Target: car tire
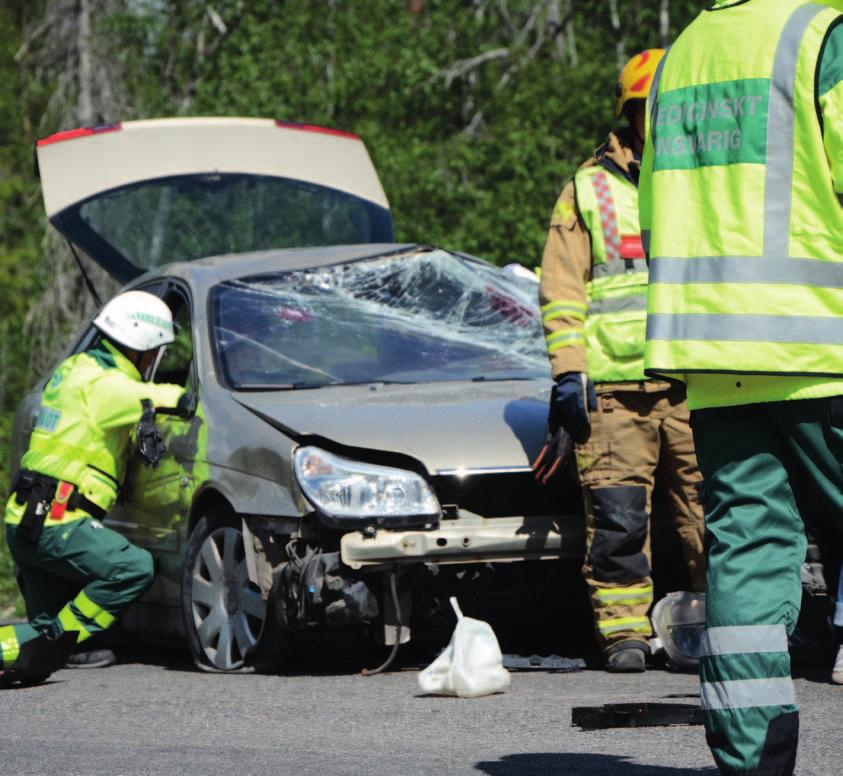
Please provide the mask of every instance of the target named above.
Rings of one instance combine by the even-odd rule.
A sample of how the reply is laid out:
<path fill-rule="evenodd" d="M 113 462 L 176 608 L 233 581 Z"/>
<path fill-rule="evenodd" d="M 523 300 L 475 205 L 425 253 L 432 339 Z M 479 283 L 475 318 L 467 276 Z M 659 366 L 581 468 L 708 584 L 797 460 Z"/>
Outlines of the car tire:
<path fill-rule="evenodd" d="M 262 598 L 259 588 L 249 580 L 247 573 L 241 519 L 229 508 L 215 508 L 200 519 L 190 535 L 185 552 L 182 582 L 182 607 L 185 629 L 192 654 L 198 667 L 210 671 L 233 672 L 252 665 L 258 655 L 265 652 L 269 641 L 274 641 L 274 628 L 268 627 L 269 607 Z"/>

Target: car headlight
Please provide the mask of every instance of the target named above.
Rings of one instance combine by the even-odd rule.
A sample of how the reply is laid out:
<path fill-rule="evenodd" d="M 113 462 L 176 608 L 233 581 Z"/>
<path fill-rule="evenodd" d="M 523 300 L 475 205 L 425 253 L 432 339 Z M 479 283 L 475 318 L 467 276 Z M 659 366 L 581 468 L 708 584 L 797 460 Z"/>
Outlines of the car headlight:
<path fill-rule="evenodd" d="M 363 463 L 335 455 L 317 447 L 301 447 L 294 453 L 294 468 L 298 483 L 307 499 L 336 527 L 354 519 L 365 519 L 387 526 L 398 526 L 436 523 L 440 515 L 440 506 L 432 490 L 423 478 L 411 471 Z"/>

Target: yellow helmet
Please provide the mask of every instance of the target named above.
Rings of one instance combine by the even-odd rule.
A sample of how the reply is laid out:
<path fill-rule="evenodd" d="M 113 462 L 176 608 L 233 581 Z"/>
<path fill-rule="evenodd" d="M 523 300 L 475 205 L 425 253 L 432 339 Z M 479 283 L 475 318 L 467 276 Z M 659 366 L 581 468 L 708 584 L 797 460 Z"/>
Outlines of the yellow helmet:
<path fill-rule="evenodd" d="M 647 98 L 652 81 L 659 63 L 665 54 L 665 49 L 647 49 L 632 57 L 622 69 L 616 89 L 617 101 L 615 109 L 615 118 L 620 117 L 627 102 L 631 100 Z"/>

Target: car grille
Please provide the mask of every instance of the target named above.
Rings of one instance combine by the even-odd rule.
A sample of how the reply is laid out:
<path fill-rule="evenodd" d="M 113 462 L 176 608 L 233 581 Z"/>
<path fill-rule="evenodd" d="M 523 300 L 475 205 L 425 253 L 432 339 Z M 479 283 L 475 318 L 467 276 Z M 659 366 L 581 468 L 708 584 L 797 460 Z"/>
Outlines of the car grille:
<path fill-rule="evenodd" d="M 448 473 L 433 477 L 433 486 L 446 518 L 455 515 L 456 509 L 464 509 L 486 518 L 516 516 L 549 516 L 582 514 L 582 500 L 580 489 L 566 476 L 557 477 L 550 485 L 543 487 L 538 485 L 529 471 L 517 472 L 469 473 L 462 475 Z"/>

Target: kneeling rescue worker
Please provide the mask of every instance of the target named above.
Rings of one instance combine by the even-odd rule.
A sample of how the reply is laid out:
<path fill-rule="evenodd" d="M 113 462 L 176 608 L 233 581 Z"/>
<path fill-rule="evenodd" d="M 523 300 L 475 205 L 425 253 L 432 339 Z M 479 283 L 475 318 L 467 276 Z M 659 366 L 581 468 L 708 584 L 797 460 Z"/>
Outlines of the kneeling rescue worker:
<path fill-rule="evenodd" d="M 554 209 L 542 263 L 540 294 L 547 347 L 554 379 L 546 444 L 532 467 L 539 482 L 547 483 L 569 455 L 571 438 L 576 445 L 577 468 L 584 495 L 587 519 L 587 555 L 583 570 L 589 587 L 598 640 L 610 672 L 643 672 L 652 632 L 648 612 L 653 602 L 649 530 L 651 500 L 657 471 L 666 491 L 694 591 L 704 590 L 703 517 L 698 491 L 699 477 L 683 387 L 645 379 L 643 364 L 648 274 L 640 238 L 637 184 L 644 134 L 645 99 L 664 50 L 652 48 L 633 57 L 620 73 L 615 118 L 626 117 L 627 127 L 613 134 L 578 171 L 564 189 Z"/>
<path fill-rule="evenodd" d="M 843 529 L 843 89 L 843 6 L 802 0 L 732 0 L 702 11 L 670 49 L 650 94 L 648 138 L 642 166 L 640 211 L 643 229 L 650 230 L 650 277 L 645 365 L 648 374 L 672 376 L 686 383 L 699 462 L 703 474 L 708 556 L 707 624 L 700 663 L 701 697 L 708 743 L 723 775 L 790 776 L 795 770 L 799 719 L 787 645 L 801 606 L 801 568 L 806 551 L 802 496 L 807 488 L 824 499 L 827 510 Z M 839 713 L 828 721 L 839 732 Z"/>
<path fill-rule="evenodd" d="M 29 619 L 27 624 L 0 626 L 0 685 L 41 681 L 62 665 L 75 644 L 110 627 L 120 613 L 147 589 L 153 579 L 153 557 L 99 522 L 116 501 L 129 457 L 130 435 L 143 419 L 152 423 L 155 438 L 153 408 L 189 416 L 196 401 L 181 386 L 143 382 L 142 378 L 160 349 L 175 339 L 170 310 L 162 300 L 144 291 L 131 291 L 118 295 L 105 306 L 93 323 L 101 334 L 90 349 L 63 361 L 44 388 L 38 419 L 5 510 L 6 540 L 17 568 Z M 155 463 L 164 449 L 158 444 L 150 462 Z"/>

